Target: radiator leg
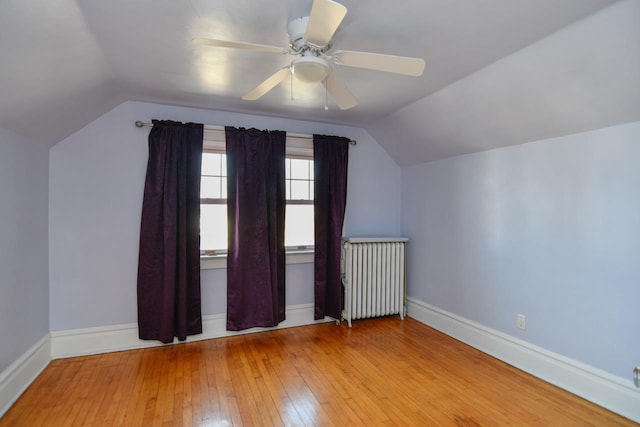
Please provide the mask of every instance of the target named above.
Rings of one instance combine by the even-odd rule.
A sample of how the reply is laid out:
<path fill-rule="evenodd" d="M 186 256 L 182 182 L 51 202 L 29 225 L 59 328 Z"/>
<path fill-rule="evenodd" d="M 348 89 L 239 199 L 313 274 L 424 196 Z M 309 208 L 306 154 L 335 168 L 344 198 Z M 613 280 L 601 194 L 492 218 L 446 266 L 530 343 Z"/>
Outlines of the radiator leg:
<path fill-rule="evenodd" d="M 349 328 L 351 328 L 351 317 L 348 315 L 347 314 L 346 310 L 342 310 L 341 316 L 341 320 L 344 321 L 346 320 L 348 324 Z"/>

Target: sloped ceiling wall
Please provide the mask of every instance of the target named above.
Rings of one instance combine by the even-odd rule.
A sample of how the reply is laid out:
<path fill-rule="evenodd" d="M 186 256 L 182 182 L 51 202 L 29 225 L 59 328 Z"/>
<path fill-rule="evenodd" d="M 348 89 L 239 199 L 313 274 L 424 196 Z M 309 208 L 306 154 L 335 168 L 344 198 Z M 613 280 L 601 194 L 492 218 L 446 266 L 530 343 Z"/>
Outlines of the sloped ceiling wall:
<path fill-rule="evenodd" d="M 26 2 L 12 1 L 0 3 L 0 126 L 38 143 L 52 145 L 68 135 L 69 130 L 77 130 L 125 100 L 118 88 L 115 76 L 107 63 L 97 42 L 89 30 L 83 14 L 73 2 L 64 0 L 52 2 Z"/>
<path fill-rule="evenodd" d="M 455 83 L 367 126 L 367 130 L 390 154 L 401 165 L 412 165 L 455 155 L 481 151 L 575 133 L 640 120 L 640 1 L 629 0 L 614 5 L 563 29 L 530 46 L 502 59 Z"/>
<path fill-rule="evenodd" d="M 257 103 L 241 103 L 239 97 L 249 82 L 262 80 L 266 71 L 283 66 L 277 61 L 271 63 L 214 52 L 196 50 L 187 41 L 194 36 L 210 35 L 269 43 L 285 38 L 286 10 L 304 13 L 312 1 L 279 0 L 268 10 L 256 9 L 254 2 L 225 2 L 221 0 L 193 0 L 187 5 L 164 0 L 96 2 L 34 0 L 34 2 L 0 1 L 0 127 L 49 147 L 128 99 L 330 123 L 364 127 L 401 166 L 639 120 L 640 81 L 640 0 L 590 0 L 536 1 L 489 0 L 481 5 L 471 0 L 456 2 L 409 0 L 384 14 L 381 0 L 364 3 L 353 0 L 342 0 L 350 10 L 343 27 L 337 35 L 341 48 L 421 56 L 427 59 L 427 73 L 418 79 L 344 68 L 339 70 L 361 102 L 355 110 L 342 111 L 290 101 L 285 88 Z M 203 71 L 201 60 L 215 76 L 221 66 L 229 78 L 219 89 L 193 76 Z M 206 33 L 208 27 L 222 33 Z"/>

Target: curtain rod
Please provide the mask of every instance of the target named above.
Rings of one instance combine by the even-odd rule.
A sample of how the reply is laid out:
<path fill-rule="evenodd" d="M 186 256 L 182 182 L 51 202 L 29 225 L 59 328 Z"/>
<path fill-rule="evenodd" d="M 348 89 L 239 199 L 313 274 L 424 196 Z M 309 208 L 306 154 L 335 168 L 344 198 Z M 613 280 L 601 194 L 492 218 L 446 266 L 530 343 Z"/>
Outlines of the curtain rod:
<path fill-rule="evenodd" d="M 312 135 L 306 134 L 288 133 L 287 131 L 287 135 L 294 138 L 305 139 L 312 140 Z M 204 125 L 204 129 L 210 131 L 217 131 L 221 132 L 224 131 L 224 127 L 222 126 Z M 135 121 L 135 126 L 139 128 L 146 127 L 153 127 L 153 123 L 144 122 L 137 120 L 139 121 Z M 358 143 L 356 142 L 358 141 L 350 139 L 349 144 L 354 146 Z"/>

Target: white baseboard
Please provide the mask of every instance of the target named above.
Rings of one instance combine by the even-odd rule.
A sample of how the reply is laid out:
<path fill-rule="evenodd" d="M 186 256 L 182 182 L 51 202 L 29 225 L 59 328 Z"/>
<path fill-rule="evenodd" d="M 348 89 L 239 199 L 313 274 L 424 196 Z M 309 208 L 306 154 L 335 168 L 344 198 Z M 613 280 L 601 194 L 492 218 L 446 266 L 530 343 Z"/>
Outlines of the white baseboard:
<path fill-rule="evenodd" d="M 634 387 L 631 380 L 627 381 L 599 369 L 531 344 L 522 340 L 486 327 L 413 298 L 408 298 L 408 315 L 421 322 L 524 371 L 636 422 L 640 422 L 640 390 Z"/>
<path fill-rule="evenodd" d="M 51 358 L 54 359 L 126 350 L 152 347 L 164 345 L 158 341 L 147 341 L 138 339 L 138 328 L 136 323 L 105 327 L 89 328 L 51 332 Z M 292 327 L 325 322 L 334 320 L 328 318 L 318 321 L 314 321 L 314 304 L 303 304 L 286 307 L 286 320 L 282 322 L 275 328 L 254 328 L 243 331 L 235 332 L 226 330 L 226 314 L 220 314 L 203 316 L 203 333 L 188 337 L 186 342 L 190 342 L 256 332 Z"/>
<path fill-rule="evenodd" d="M 0 375 L 0 417 L 2 417 L 28 387 L 50 362 L 50 339 L 49 334 L 47 334 L 19 358 L 4 370 Z"/>

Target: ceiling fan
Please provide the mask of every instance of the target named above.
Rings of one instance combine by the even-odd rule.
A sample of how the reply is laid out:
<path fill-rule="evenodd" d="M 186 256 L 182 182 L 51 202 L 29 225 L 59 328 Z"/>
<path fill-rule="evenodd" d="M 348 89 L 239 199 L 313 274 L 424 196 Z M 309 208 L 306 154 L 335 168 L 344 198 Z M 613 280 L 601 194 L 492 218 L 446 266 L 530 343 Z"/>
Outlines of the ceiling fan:
<path fill-rule="evenodd" d="M 249 43 L 201 38 L 192 39 L 194 44 L 297 56 L 289 65 L 277 71 L 252 90 L 243 96 L 243 100 L 257 100 L 292 75 L 299 80 L 306 82 L 322 82 L 328 94 L 340 109 L 345 110 L 357 106 L 357 101 L 344 82 L 334 70 L 334 65 L 354 67 L 413 76 L 421 76 L 426 65 L 424 59 L 364 52 L 340 50 L 332 51 L 331 39 L 347 13 L 346 7 L 332 0 L 314 0 L 309 16 L 295 19 L 288 24 L 288 31 L 290 42 L 288 48 Z"/>

